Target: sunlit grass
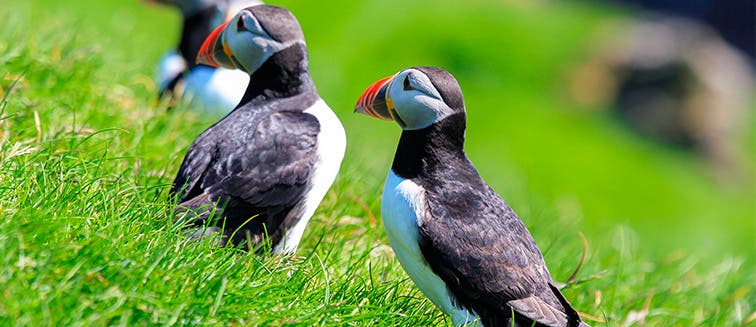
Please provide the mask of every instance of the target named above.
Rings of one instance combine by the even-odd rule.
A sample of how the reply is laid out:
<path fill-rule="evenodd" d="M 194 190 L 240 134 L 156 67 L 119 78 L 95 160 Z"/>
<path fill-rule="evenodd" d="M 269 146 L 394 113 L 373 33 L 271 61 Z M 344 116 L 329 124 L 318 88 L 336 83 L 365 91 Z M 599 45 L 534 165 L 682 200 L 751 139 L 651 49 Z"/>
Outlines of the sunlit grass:
<path fill-rule="evenodd" d="M 342 173 L 311 222 L 297 257 L 264 259 L 233 249 L 214 249 L 206 242 L 188 242 L 174 224 L 167 190 L 187 146 L 213 119 L 178 109 L 167 112 L 153 103 L 155 90 L 150 78 L 154 62 L 176 37 L 176 16 L 170 12 L 129 2 L 3 2 L 0 48 L 0 249 L 0 325 L 299 325 L 410 326 L 445 325 L 449 322 L 410 282 L 389 249 L 379 214 L 381 188 L 398 136 L 398 128 L 348 114 L 358 93 L 373 80 L 413 64 L 442 65 L 460 77 L 470 114 L 467 149 L 483 175 L 521 215 L 542 249 L 555 279 L 562 282 L 574 271 L 583 248 L 578 231 L 584 231 L 589 245 L 585 265 L 564 293 L 592 325 L 725 326 L 745 325 L 754 310 L 753 186 L 722 188 L 703 175 L 706 168 L 692 156 L 642 141 L 602 117 L 576 117 L 553 90 L 566 58 L 580 53 L 581 35 L 609 11 L 565 5 L 545 12 L 538 6 L 496 4 L 478 1 L 464 8 L 447 3 L 351 2 L 340 4 L 285 1 L 301 20 L 310 44 L 313 74 L 321 93 L 346 124 L 350 144 Z M 416 13 L 427 6 L 429 17 Z"/>

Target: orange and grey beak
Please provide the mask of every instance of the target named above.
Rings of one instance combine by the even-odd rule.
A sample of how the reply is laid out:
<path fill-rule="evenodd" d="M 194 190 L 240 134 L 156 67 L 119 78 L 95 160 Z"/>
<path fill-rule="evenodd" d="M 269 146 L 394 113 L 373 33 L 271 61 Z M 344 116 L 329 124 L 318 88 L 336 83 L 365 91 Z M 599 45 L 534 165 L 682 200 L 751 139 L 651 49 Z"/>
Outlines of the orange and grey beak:
<path fill-rule="evenodd" d="M 224 40 L 224 31 L 229 22 L 226 22 L 215 29 L 205 40 L 200 49 L 196 60 L 198 64 L 201 64 L 214 67 L 221 67 L 231 69 L 239 68 L 231 51 Z"/>
<path fill-rule="evenodd" d="M 394 120 L 391 113 L 394 109 L 393 104 L 389 95 L 388 91 L 393 81 L 394 75 L 387 77 L 379 80 L 367 88 L 360 97 L 355 107 L 355 112 L 365 114 L 377 118 L 385 120 Z"/>

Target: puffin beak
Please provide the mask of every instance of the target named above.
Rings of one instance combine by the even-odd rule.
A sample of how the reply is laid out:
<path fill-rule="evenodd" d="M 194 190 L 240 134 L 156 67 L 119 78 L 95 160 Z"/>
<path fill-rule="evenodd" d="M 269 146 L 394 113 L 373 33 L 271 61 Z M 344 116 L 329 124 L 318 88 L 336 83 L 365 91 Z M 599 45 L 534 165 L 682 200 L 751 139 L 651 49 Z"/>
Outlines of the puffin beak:
<path fill-rule="evenodd" d="M 223 39 L 223 33 L 229 22 L 226 22 L 215 29 L 207 38 L 202 45 L 197 56 L 196 63 L 214 67 L 221 67 L 230 69 L 234 69 L 238 68 L 234 62 L 233 55 Z"/>
<path fill-rule="evenodd" d="M 387 77 L 379 80 L 367 88 L 357 101 L 354 112 L 368 115 L 377 118 L 385 120 L 394 120 L 390 112 L 395 109 L 388 93 L 388 91 L 393 81 L 394 75 Z"/>

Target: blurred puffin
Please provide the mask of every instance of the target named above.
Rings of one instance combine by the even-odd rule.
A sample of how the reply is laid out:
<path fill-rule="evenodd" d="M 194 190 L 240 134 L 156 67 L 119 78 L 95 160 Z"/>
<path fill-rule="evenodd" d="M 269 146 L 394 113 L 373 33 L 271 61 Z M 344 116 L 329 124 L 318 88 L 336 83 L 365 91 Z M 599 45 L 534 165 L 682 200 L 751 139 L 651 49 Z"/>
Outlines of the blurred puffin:
<path fill-rule="evenodd" d="M 274 253 L 291 253 L 296 250 L 307 223 L 336 177 L 344 154 L 346 142 L 345 132 L 338 118 L 320 97 L 309 74 L 307 52 L 304 37 L 297 19 L 287 9 L 266 5 L 244 8 L 228 22 L 215 29 L 203 44 L 198 56 L 198 62 L 211 66 L 242 70 L 250 74 L 250 82 L 239 106 L 196 138 L 186 154 L 171 191 L 179 197 L 179 207 L 187 210 L 186 217 L 196 225 L 207 226 L 211 211 L 222 218 L 210 231 L 201 228 L 193 237 L 204 237 L 206 232 L 222 232 L 221 243 L 242 244 L 245 248 L 259 250 L 271 246 Z"/>
<path fill-rule="evenodd" d="M 462 92 L 456 79 L 447 71 L 433 67 L 412 67 L 373 83 L 359 98 L 355 111 L 377 118 L 396 121 L 401 127 L 402 132 L 391 169 L 385 183 L 382 204 L 384 225 L 391 244 L 403 268 L 422 292 L 443 311 L 449 315 L 455 325 L 510 326 L 586 326 L 554 284 L 540 252 L 524 224 L 507 204 L 481 178 L 463 150 L 466 121 L 466 115 Z"/>
<path fill-rule="evenodd" d="M 180 10 L 183 18 L 181 36 L 176 50 L 170 51 L 161 58 L 158 65 L 157 79 L 159 86 L 160 98 L 168 98 L 173 103 L 181 101 L 191 108 L 210 114 L 226 114 L 238 104 L 244 93 L 250 75 L 237 70 L 212 67 L 196 63 L 196 56 L 203 42 L 213 29 L 229 19 L 242 8 L 260 4 L 258 0 L 145 0 L 149 2 L 153 2 L 176 7 Z"/>

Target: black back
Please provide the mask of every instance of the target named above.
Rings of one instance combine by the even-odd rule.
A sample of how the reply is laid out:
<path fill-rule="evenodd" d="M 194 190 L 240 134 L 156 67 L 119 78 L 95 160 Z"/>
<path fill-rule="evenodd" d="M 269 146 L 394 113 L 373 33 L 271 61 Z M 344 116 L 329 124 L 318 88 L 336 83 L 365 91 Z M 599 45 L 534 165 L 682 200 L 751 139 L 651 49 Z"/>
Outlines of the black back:
<path fill-rule="evenodd" d="M 434 272 L 443 280 L 460 305 L 477 313 L 485 326 L 509 326 L 514 310 L 516 324 L 529 326 L 537 319 L 536 325 L 549 324 L 579 325 L 580 319 L 554 286 L 542 256 L 529 232 L 516 214 L 482 179 L 463 151 L 466 115 L 461 111 L 423 129 L 402 132 L 392 168 L 395 174 L 406 179 L 410 179 L 424 189 L 427 206 L 424 217 L 419 217 L 419 240 L 422 253 Z M 509 304 L 515 300 L 516 308 Z"/>
<path fill-rule="evenodd" d="M 240 105 L 220 121 L 203 132 L 194 142 L 187 153 L 170 192 L 178 196 L 181 208 L 195 212 L 191 220 L 198 225 L 206 224 L 210 212 L 197 209 L 207 206 L 218 210 L 215 215 L 223 218 L 216 225 L 225 226 L 224 235 L 235 244 L 243 243 L 246 248 L 255 248 L 264 245 L 275 246 L 282 238 L 285 232 L 297 222 L 303 211 L 303 195 L 312 188 L 310 181 L 317 159 L 317 136 L 320 131 L 320 125 L 315 117 L 303 112 L 320 99 L 307 70 L 305 46 L 300 43 L 274 54 L 251 76 L 249 85 Z M 245 239 L 251 240 L 252 244 L 246 244 Z M 266 236 L 270 243 L 264 243 Z"/>

